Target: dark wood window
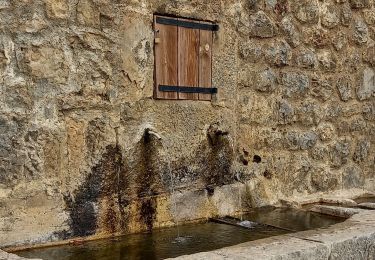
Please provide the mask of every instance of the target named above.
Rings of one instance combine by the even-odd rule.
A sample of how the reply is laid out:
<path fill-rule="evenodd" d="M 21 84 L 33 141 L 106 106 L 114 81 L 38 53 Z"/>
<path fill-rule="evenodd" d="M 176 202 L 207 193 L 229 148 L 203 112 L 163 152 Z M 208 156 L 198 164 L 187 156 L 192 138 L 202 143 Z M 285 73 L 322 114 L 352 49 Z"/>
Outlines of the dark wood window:
<path fill-rule="evenodd" d="M 211 100 L 212 96 L 217 90 L 212 87 L 212 53 L 213 31 L 217 30 L 218 26 L 209 22 L 198 21 L 182 18 L 177 18 L 155 15 L 154 18 L 155 42 L 155 82 L 154 97 L 158 99 L 191 100 Z"/>

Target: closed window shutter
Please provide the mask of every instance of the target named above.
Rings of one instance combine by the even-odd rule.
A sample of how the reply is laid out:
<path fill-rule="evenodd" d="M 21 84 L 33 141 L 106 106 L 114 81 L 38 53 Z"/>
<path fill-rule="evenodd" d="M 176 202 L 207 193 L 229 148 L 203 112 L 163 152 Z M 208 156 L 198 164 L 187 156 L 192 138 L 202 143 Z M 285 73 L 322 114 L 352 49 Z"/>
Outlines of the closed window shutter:
<path fill-rule="evenodd" d="M 199 55 L 199 86 L 202 87 L 206 87 L 211 88 L 212 86 L 212 40 L 213 34 L 212 36 L 212 31 L 204 30 L 200 30 L 200 45 L 199 50 L 200 48 Z M 199 100 L 205 100 L 210 101 L 212 97 L 212 94 L 205 94 L 199 93 Z"/>
<path fill-rule="evenodd" d="M 199 29 L 195 29 L 180 27 L 178 27 L 178 70 L 179 86 L 190 87 L 199 87 Z M 199 96 L 198 93 L 179 93 L 179 99 L 199 100 Z M 186 19 L 178 19 L 184 21 L 189 21 Z"/>
<path fill-rule="evenodd" d="M 161 85 L 165 85 L 178 86 L 178 52 L 177 48 L 178 38 L 178 26 L 159 24 L 154 21 L 155 30 L 156 34 L 155 47 L 155 80 L 156 86 L 154 92 L 156 98 L 161 99 L 178 99 L 178 95 L 177 92 L 165 92 L 159 91 L 158 86 Z"/>
<path fill-rule="evenodd" d="M 181 18 L 173 18 L 156 15 L 154 19 L 155 30 L 155 98 L 160 99 L 199 100 L 210 101 L 212 97 L 211 90 L 217 89 L 205 89 L 212 88 L 212 47 L 213 39 L 212 28 L 213 24 L 208 22 L 202 22 Z M 205 93 L 199 93 L 198 88 L 204 88 Z M 159 16 L 160 23 L 156 23 Z M 160 91 L 161 86 L 164 91 Z M 172 92 L 175 90 L 180 92 Z M 195 88 L 190 90 L 189 88 Z"/>

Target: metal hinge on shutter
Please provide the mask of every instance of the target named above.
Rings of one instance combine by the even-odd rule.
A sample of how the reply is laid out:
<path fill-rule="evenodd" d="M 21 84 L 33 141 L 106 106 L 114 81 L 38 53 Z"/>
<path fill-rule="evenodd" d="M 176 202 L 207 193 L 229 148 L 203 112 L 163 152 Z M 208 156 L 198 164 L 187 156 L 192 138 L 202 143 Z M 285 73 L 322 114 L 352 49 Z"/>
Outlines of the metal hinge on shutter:
<path fill-rule="evenodd" d="M 156 23 L 167 25 L 171 25 L 188 28 L 194 29 L 205 30 L 214 31 L 218 31 L 219 29 L 219 25 L 215 24 L 208 24 L 190 21 L 174 19 L 172 18 L 160 17 L 156 17 Z"/>
<path fill-rule="evenodd" d="M 217 92 L 217 88 L 213 88 L 195 87 L 177 86 L 159 85 L 159 91 L 165 92 L 169 92 L 188 93 L 193 93 L 212 94 L 216 94 Z"/>

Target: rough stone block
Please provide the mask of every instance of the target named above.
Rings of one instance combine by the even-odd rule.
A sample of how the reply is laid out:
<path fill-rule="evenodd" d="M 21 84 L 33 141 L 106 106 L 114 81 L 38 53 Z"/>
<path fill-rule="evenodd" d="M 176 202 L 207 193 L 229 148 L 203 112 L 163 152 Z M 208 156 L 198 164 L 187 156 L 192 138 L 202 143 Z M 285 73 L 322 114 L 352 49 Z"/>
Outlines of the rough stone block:
<path fill-rule="evenodd" d="M 357 89 L 357 96 L 359 100 L 365 100 L 370 98 L 374 96 L 375 94 L 375 73 L 373 69 L 371 68 L 366 68 L 363 70 L 362 83 Z"/>
<path fill-rule="evenodd" d="M 69 6 L 67 0 L 44 0 L 46 1 L 47 13 L 48 17 L 53 18 L 64 19 L 68 18 L 69 14 Z"/>
<path fill-rule="evenodd" d="M 282 77 L 281 82 L 284 88 L 284 92 L 286 96 L 290 97 L 305 94 L 308 89 L 309 89 L 310 85 L 309 77 L 305 74 L 300 72 L 286 72 L 282 74 Z"/>
<path fill-rule="evenodd" d="M 249 31 L 250 35 L 254 37 L 265 38 L 270 38 L 275 36 L 276 32 L 276 27 L 272 21 L 263 11 L 260 11 L 250 17 Z"/>

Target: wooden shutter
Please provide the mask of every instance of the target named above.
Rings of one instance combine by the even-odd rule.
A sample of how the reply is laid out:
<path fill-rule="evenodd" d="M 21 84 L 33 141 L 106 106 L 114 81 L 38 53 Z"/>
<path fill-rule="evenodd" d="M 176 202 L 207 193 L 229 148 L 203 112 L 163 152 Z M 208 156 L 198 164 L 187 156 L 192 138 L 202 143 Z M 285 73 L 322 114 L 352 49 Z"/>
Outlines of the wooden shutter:
<path fill-rule="evenodd" d="M 178 70 L 179 86 L 188 87 L 199 87 L 199 30 L 190 28 L 178 27 Z M 197 93 L 179 93 L 179 99 L 198 100 L 199 96 Z M 178 19 L 184 21 L 189 21 L 186 19 Z"/>
<path fill-rule="evenodd" d="M 156 86 L 154 91 L 156 98 L 161 99 L 178 99 L 177 92 L 163 92 L 159 91 L 158 86 L 161 85 L 170 85 L 174 86 L 178 85 L 178 54 L 177 50 L 178 34 L 178 26 L 159 24 L 154 19 L 155 33 L 155 80 Z"/>
<path fill-rule="evenodd" d="M 199 86 L 202 87 L 212 87 L 212 31 L 204 30 L 200 30 L 200 42 L 199 69 Z M 200 93 L 199 96 L 199 100 L 211 100 L 212 96 L 212 94 L 204 94 Z"/>
<path fill-rule="evenodd" d="M 218 26 L 208 22 L 202 22 L 181 18 L 173 18 L 162 16 L 155 16 L 154 20 L 155 30 L 155 97 L 159 99 L 201 100 L 211 101 L 212 94 L 205 94 L 217 89 L 212 88 L 212 50 L 213 36 L 212 31 L 217 30 Z M 192 89 L 193 93 L 186 93 L 189 88 L 200 88 L 204 88 L 205 93 L 198 93 L 200 89 Z M 171 90 L 180 92 L 167 92 Z M 160 87 L 165 91 L 160 91 Z"/>

